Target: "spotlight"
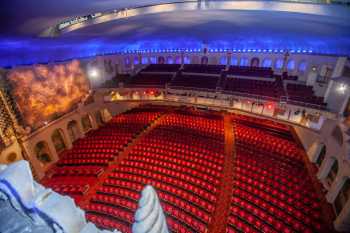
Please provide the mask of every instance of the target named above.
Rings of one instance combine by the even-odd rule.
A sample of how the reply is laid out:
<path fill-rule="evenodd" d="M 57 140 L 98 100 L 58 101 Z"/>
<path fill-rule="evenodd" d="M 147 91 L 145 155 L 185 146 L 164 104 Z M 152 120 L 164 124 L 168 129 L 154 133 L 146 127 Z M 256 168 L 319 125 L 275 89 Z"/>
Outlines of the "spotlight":
<path fill-rule="evenodd" d="M 272 109 L 273 105 L 272 107 L 272 104 L 268 104 L 267 107 L 268 109 Z"/>
<path fill-rule="evenodd" d="M 340 83 L 337 89 L 337 91 L 341 94 L 345 94 L 345 92 L 347 89 L 347 85 L 343 83 L 341 85 Z"/>
<path fill-rule="evenodd" d="M 93 69 L 89 70 L 89 76 L 92 78 L 98 78 L 99 76 L 99 72 L 97 68 L 91 68 Z"/>

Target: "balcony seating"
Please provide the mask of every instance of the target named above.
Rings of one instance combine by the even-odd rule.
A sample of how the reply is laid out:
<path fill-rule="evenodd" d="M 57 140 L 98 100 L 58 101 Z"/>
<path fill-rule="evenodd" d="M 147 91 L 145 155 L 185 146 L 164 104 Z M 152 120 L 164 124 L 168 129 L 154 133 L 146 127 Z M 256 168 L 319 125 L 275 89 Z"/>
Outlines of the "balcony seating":
<path fill-rule="evenodd" d="M 174 74 L 161 74 L 149 73 L 145 73 L 141 72 L 134 76 L 128 84 L 128 85 L 135 86 L 149 86 L 153 87 L 158 86 L 165 86 L 165 84 L 170 82 Z"/>
<path fill-rule="evenodd" d="M 256 77 L 267 78 L 272 78 L 273 76 L 273 71 L 271 68 L 261 67 L 242 66 L 230 66 L 227 72 L 225 72 L 227 75 L 242 76 Z"/>
<path fill-rule="evenodd" d="M 157 190 L 168 221 L 169 226 L 172 232 L 205 232 L 210 221 L 217 199 L 218 187 L 222 173 L 224 158 L 224 139 L 223 118 L 218 116 L 196 114 L 182 114 L 182 110 L 168 115 L 161 119 L 157 127 L 148 133 L 147 137 L 141 139 L 132 149 L 127 159 L 122 162 L 109 177 L 93 199 L 93 203 L 97 203 L 113 209 L 108 211 L 107 215 L 112 216 L 118 224 L 130 225 L 141 189 L 147 184 L 153 185 Z M 95 210 L 88 210 L 88 216 L 99 216 L 106 215 L 106 210 Z M 131 232 L 129 227 L 125 232 Z M 114 208 L 118 210 L 113 213 Z"/>
<path fill-rule="evenodd" d="M 178 71 L 180 69 L 181 65 L 179 64 L 151 64 L 140 71 L 142 72 L 151 72 L 170 73 L 174 73 Z"/>
<path fill-rule="evenodd" d="M 214 74 L 219 74 L 225 69 L 225 65 L 210 65 L 192 64 L 187 64 L 185 65 L 184 66 L 182 72 L 191 73 L 197 73 Z"/>
<path fill-rule="evenodd" d="M 307 106 L 308 104 L 320 106 L 318 107 L 322 108 L 326 108 L 327 103 L 324 103 L 324 101 L 323 97 L 318 97 L 314 95 L 313 87 L 299 84 L 289 84 L 291 83 L 287 84 L 287 91 L 289 100 L 290 103 L 295 104 Z"/>
<path fill-rule="evenodd" d="M 308 174 L 304 165 L 300 150 L 295 143 L 278 137 L 269 135 L 263 131 L 236 123 L 235 129 L 236 145 L 236 154 L 234 166 L 234 185 L 231 203 L 231 213 L 228 221 L 227 232 L 304 232 L 320 232 L 322 227 L 323 222 L 321 216 L 320 202 L 312 185 L 309 184 L 312 182 Z"/>
<path fill-rule="evenodd" d="M 175 77 L 175 79 L 171 82 L 171 86 L 185 87 L 192 88 L 207 89 L 211 89 L 215 90 L 216 89 L 216 85 L 219 79 L 219 77 L 206 76 L 202 75 L 191 75 L 179 74 L 179 75 Z"/>
<path fill-rule="evenodd" d="M 226 80 L 225 84 L 222 88 L 226 91 L 237 92 L 256 95 L 263 96 L 265 96 L 275 98 L 279 98 L 284 95 L 285 95 L 284 92 L 283 87 L 281 83 L 276 81 L 270 81 L 256 80 L 240 78 L 231 78 L 227 77 Z"/>

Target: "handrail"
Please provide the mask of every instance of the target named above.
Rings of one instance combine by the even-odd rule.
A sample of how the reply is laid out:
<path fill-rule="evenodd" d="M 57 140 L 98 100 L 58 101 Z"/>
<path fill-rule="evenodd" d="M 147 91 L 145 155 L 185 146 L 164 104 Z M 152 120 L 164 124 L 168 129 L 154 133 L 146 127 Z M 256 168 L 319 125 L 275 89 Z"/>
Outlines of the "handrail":
<path fill-rule="evenodd" d="M 302 106 L 315 109 L 324 111 L 328 111 L 328 109 L 324 106 L 316 104 L 299 101 L 291 100 L 286 96 L 281 96 L 281 98 L 279 98 L 277 98 L 269 96 L 260 95 L 247 93 L 234 91 L 220 90 L 215 89 L 197 88 L 181 86 L 172 86 L 167 89 L 172 89 L 177 90 L 175 89 L 186 90 L 199 91 L 216 92 L 220 94 L 226 94 L 238 96 L 255 99 L 260 100 L 268 100 L 272 101 L 281 102 L 282 97 L 286 98 L 286 103 L 288 103 L 294 105 Z"/>

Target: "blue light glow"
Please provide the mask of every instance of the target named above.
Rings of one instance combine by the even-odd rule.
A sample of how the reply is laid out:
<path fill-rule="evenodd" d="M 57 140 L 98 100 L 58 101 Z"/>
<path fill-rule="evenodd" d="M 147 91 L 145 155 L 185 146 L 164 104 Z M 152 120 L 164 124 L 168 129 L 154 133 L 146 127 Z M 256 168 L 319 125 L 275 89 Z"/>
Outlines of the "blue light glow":
<path fill-rule="evenodd" d="M 80 39 L 64 38 L 49 39 L 37 38 L 0 38 L 0 66 L 3 67 L 31 64 L 57 62 L 78 58 L 90 57 L 103 54 L 126 54 L 170 52 L 177 52 L 184 51 L 185 53 L 202 52 L 203 41 L 180 38 L 172 40 L 144 40 L 116 42 L 108 39 L 88 39 L 84 40 Z M 294 53 L 350 55 L 350 47 L 346 45 L 342 47 L 335 46 L 335 41 L 331 41 L 327 40 L 322 42 L 310 40 L 307 44 L 303 39 L 298 43 L 295 41 L 291 42 L 278 40 L 269 40 L 265 39 L 266 40 L 256 41 L 256 46 L 251 46 L 252 42 L 239 40 L 235 41 L 227 41 L 223 40 L 217 41 L 209 41 L 207 44 L 209 52 L 220 52 L 225 53 L 225 51 L 239 52 L 256 52 L 283 53 L 287 51 Z"/>

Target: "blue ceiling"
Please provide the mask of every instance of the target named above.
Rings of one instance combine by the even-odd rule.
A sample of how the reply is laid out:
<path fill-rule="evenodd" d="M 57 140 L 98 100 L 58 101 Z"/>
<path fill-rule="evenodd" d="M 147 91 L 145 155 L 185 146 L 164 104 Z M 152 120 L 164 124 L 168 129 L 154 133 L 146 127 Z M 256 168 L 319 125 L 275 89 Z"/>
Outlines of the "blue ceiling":
<path fill-rule="evenodd" d="M 88 27 L 68 33 L 56 38 L 39 38 L 35 36 L 53 23 L 70 16 L 79 15 L 133 5 L 142 5 L 161 1 L 150 0 L 137 1 L 137 4 L 126 0 L 119 1 L 105 0 L 95 1 L 89 0 L 82 3 L 78 0 L 45 1 L 41 0 L 33 1 L 14 0 L 9 8 L 17 7 L 18 11 L 8 10 L 9 23 L 3 26 L 4 30 L 0 39 L 0 66 L 9 66 L 21 64 L 43 63 L 47 62 L 130 50 L 193 49 L 199 49 L 204 42 L 212 49 L 252 49 L 261 50 L 288 49 L 294 51 L 310 51 L 323 54 L 341 54 L 350 55 L 350 20 L 345 20 L 350 9 L 342 9 L 343 15 L 331 17 L 327 16 L 277 11 L 273 12 L 238 10 L 201 10 L 163 13 L 138 16 Z"/>

